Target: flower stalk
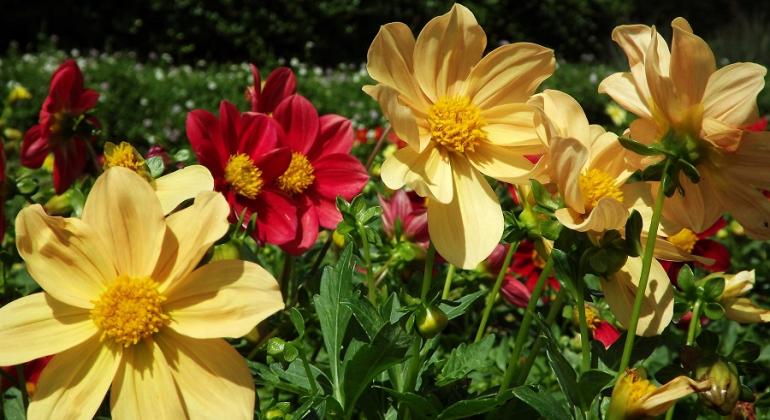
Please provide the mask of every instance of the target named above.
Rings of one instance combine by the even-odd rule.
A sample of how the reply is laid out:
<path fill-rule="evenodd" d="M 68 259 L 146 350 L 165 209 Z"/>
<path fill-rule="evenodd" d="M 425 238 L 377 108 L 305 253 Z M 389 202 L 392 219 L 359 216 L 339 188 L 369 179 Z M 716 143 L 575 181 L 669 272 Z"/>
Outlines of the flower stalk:
<path fill-rule="evenodd" d="M 576 298 L 578 313 L 580 333 L 581 337 L 581 372 L 585 372 L 589 370 L 591 366 L 590 343 L 589 332 L 587 324 L 584 297 L 584 283 L 580 280 Z"/>
<path fill-rule="evenodd" d="M 692 316 L 688 327 L 688 331 L 686 345 L 691 346 L 694 344 L 697 330 L 700 324 L 700 314 L 703 302 L 701 299 L 698 299 L 693 306 L 692 311 Z"/>
<path fill-rule="evenodd" d="M 444 287 L 441 299 L 445 301 L 448 297 L 451 290 L 451 286 L 452 282 L 456 269 L 455 265 L 449 264 L 448 270 L 445 279 Z"/>
<path fill-rule="evenodd" d="M 519 244 L 518 241 L 510 244 L 508 251 L 505 256 L 504 260 L 492 289 L 487 297 L 482 317 L 475 338 L 474 342 L 480 341 L 483 337 L 487 322 L 494 304 L 498 297 L 502 282 L 509 267 L 513 256 Z"/>

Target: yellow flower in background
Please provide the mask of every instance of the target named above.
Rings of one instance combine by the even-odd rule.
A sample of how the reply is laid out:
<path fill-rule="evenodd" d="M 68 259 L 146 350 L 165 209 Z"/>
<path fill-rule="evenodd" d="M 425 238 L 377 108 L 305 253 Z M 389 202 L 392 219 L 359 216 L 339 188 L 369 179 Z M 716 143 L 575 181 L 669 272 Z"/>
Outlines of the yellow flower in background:
<path fill-rule="evenodd" d="M 155 191 L 164 214 L 168 214 L 184 201 L 194 197 L 199 193 L 206 191 L 212 191 L 214 187 L 214 181 L 212 175 L 206 167 L 201 165 L 191 165 L 162 176 L 152 179 L 144 159 L 140 153 L 127 142 L 121 142 L 118 146 L 108 141 L 104 148 L 104 169 L 115 167 L 123 167 L 133 171 L 147 180 Z"/>
<path fill-rule="evenodd" d="M 457 4 L 446 14 L 432 19 L 415 39 L 407 25 L 393 22 L 382 27 L 369 48 L 367 70 L 378 85 L 364 87 L 365 92 L 377 100 L 397 135 L 408 144 L 384 162 L 380 173 L 385 185 L 392 189 L 408 186 L 424 197 L 430 198 L 428 206 L 429 234 L 438 252 L 451 263 L 462 268 L 473 268 L 490 254 L 501 238 L 503 230 L 503 216 L 497 196 L 484 178 L 485 175 L 506 182 L 526 182 L 534 165 L 523 156 L 543 152 L 544 148 L 535 131 L 539 119 L 536 110 L 526 103 L 542 81 L 554 72 L 555 62 L 552 50 L 530 43 L 517 43 L 499 47 L 482 58 L 487 37 L 469 9 Z"/>
<path fill-rule="evenodd" d="M 752 270 L 724 276 L 725 280 L 725 288 L 719 301 L 725 309 L 725 316 L 730 319 L 742 323 L 757 323 L 770 322 L 770 309 L 763 308 L 753 303 L 746 295 L 752 290 L 755 283 L 755 271 Z"/>
<path fill-rule="evenodd" d="M 7 97 L 7 103 L 12 104 L 21 101 L 28 100 L 32 98 L 32 96 L 28 90 L 23 86 L 17 84 L 12 88 Z"/>
<path fill-rule="evenodd" d="M 613 74 L 600 83 L 599 92 L 608 94 L 625 109 L 639 117 L 630 124 L 630 138 L 646 144 L 655 143 L 667 136 L 674 136 L 679 147 L 686 150 L 700 173 L 700 183 L 693 183 L 683 175 L 680 180 L 685 192 L 684 196 L 678 195 L 664 201 L 669 213 L 680 217 L 679 223 L 699 232 L 706 230 L 725 212 L 730 212 L 744 227 L 748 235 L 758 239 L 770 239 L 770 203 L 761 192 L 770 188 L 770 132 L 748 132 L 742 128 L 758 119 L 756 97 L 764 86 L 765 67 L 752 63 L 734 63 L 717 70 L 714 55 L 704 40 L 694 34 L 688 22 L 681 17 L 672 21 L 673 37 L 670 51 L 665 41 L 654 28 L 642 25 L 627 25 L 616 27 L 612 36 L 628 56 L 630 72 Z M 649 159 L 643 159 L 640 164 L 647 164 Z"/>
<path fill-rule="evenodd" d="M 284 306 L 276 279 L 255 263 L 233 260 L 221 261 L 196 267 L 209 248 L 227 232 L 229 207 L 221 194 L 207 191 L 196 196 L 194 204 L 166 218 L 155 193 L 146 181 L 129 169 L 113 167 L 99 177 L 87 199 L 81 219 L 48 216 L 38 204 L 22 209 L 16 220 L 17 246 L 29 272 L 45 291 L 21 298 L 0 309 L 0 365 L 14 365 L 47 355 L 57 354 L 42 373 L 28 412 L 29 419 L 70 418 L 92 418 L 109 388 L 111 413 L 114 419 L 177 419 L 187 417 L 252 419 L 255 400 L 253 380 L 243 358 L 220 337 L 239 337 L 249 332 L 255 325 Z"/>
<path fill-rule="evenodd" d="M 626 121 L 628 115 L 625 110 L 614 103 L 608 103 L 605 108 L 605 113 L 609 116 L 613 123 L 616 127 L 620 127 L 624 125 Z"/>
<path fill-rule="evenodd" d="M 625 420 L 650 418 L 659 416 L 666 412 L 677 400 L 691 394 L 708 390 L 711 385 L 711 380 L 697 381 L 685 376 L 680 376 L 659 387 L 651 383 L 646 377 L 645 369 L 628 369 L 618 378 L 613 389 L 610 405 L 607 415 L 608 420 Z"/>

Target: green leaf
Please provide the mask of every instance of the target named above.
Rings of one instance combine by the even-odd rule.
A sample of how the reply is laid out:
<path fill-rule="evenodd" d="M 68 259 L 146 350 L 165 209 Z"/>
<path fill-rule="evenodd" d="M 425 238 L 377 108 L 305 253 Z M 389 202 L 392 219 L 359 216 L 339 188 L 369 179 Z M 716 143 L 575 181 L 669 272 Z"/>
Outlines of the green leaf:
<path fill-rule="evenodd" d="M 539 315 L 535 318 L 542 335 L 546 338 L 546 354 L 548 362 L 551 367 L 562 390 L 570 403 L 577 406 L 582 406 L 576 378 L 576 374 L 573 368 L 565 358 L 550 330 Z"/>
<path fill-rule="evenodd" d="M 297 359 L 290 363 L 285 370 L 279 363 L 274 363 L 270 365 L 270 371 L 284 382 L 292 385 L 301 390 L 305 394 L 309 394 L 311 390 L 310 383 L 301 360 Z M 318 383 L 318 378 L 323 376 L 322 371 L 313 365 L 310 365 L 311 372 Z"/>
<path fill-rule="evenodd" d="M 395 400 L 409 408 L 410 415 L 416 419 L 421 420 L 425 420 L 434 419 L 442 407 L 439 402 L 434 399 L 429 399 L 418 394 L 410 392 L 402 393 L 392 389 L 383 387 L 377 387 L 387 393 Z"/>
<path fill-rule="evenodd" d="M 473 371 L 485 369 L 495 363 L 489 356 L 495 340 L 494 334 L 490 334 L 480 341 L 475 343 L 470 344 L 462 343 L 451 352 L 436 379 L 436 385 L 440 387 L 447 385 L 453 382 L 464 378 Z"/>
<path fill-rule="evenodd" d="M 344 371 L 344 392 L 346 396 L 346 412 L 352 411 L 359 396 L 369 386 L 376 376 L 391 366 L 404 360 L 410 344 L 413 338 L 404 333 L 399 325 L 386 324 L 379 332 L 372 342 L 362 346 L 350 357 Z"/>
<path fill-rule="evenodd" d="M 352 296 L 352 277 L 354 266 L 352 255 L 353 244 L 348 244 L 340 256 L 339 260 L 334 268 L 325 266 L 320 285 L 320 294 L 313 297 L 324 341 L 324 345 L 328 354 L 333 386 L 337 391 L 342 389 L 341 375 L 342 367 L 339 360 L 339 355 L 345 333 L 352 314 L 350 308 L 341 303 L 345 300 L 349 300 Z"/>
<path fill-rule="evenodd" d="M 703 283 L 703 299 L 708 302 L 716 301 L 720 298 L 724 290 L 725 286 L 725 278 L 712 278 Z"/>
<path fill-rule="evenodd" d="M 716 302 L 709 302 L 704 305 L 703 310 L 704 315 L 708 317 L 709 319 L 714 320 L 718 320 L 723 318 L 725 314 L 725 311 L 721 304 Z"/>
<path fill-rule="evenodd" d="M 162 175 L 165 170 L 165 166 L 164 162 L 162 158 L 158 156 L 154 156 L 147 160 L 146 159 L 146 164 L 152 178 L 157 178 Z"/>
<path fill-rule="evenodd" d="M 300 338 L 304 336 L 305 332 L 305 322 L 303 317 L 300 311 L 296 307 L 292 307 L 289 311 L 289 315 L 290 319 L 296 330 Z"/>
<path fill-rule="evenodd" d="M 438 420 L 446 420 L 466 418 L 477 415 L 489 412 L 501 406 L 514 397 L 513 390 L 509 390 L 500 396 L 483 396 L 472 399 L 459 401 L 444 409 L 437 417 Z"/>
<path fill-rule="evenodd" d="M 3 412 L 5 420 L 26 420 L 26 415 L 23 404 L 21 391 L 14 387 L 8 389 L 4 394 L 0 394 L 0 398 L 3 398 Z"/>
<path fill-rule="evenodd" d="M 603 371 L 597 370 L 590 370 L 582 374 L 578 382 L 578 389 L 583 403 L 583 407 L 591 407 L 593 401 L 597 394 L 608 385 L 613 378 L 613 375 Z"/>
<path fill-rule="evenodd" d="M 687 296 L 693 296 L 696 290 L 696 287 L 694 279 L 694 275 L 689 265 L 683 265 L 679 271 L 677 281 L 678 285 Z"/>
<path fill-rule="evenodd" d="M 537 180 L 531 179 L 530 181 L 532 188 L 532 193 L 536 203 L 545 208 L 551 211 L 554 211 L 560 207 L 559 203 L 553 199 L 553 197 L 549 191 L 539 182 Z"/>
<path fill-rule="evenodd" d="M 438 307 L 444 312 L 449 320 L 456 318 L 464 314 L 473 303 L 485 293 L 481 290 L 467 295 L 451 303 L 441 302 Z"/>
<path fill-rule="evenodd" d="M 574 297 L 577 293 L 577 286 L 575 283 L 575 277 L 574 266 L 569 259 L 568 255 L 562 250 L 554 248 L 551 253 L 554 262 L 555 276 L 562 284 L 564 284 Z"/>
<path fill-rule="evenodd" d="M 685 175 L 689 178 L 692 183 L 697 183 L 700 181 L 701 177 L 698 169 L 689 162 L 683 159 L 679 159 L 677 163 L 679 167 Z"/>
<path fill-rule="evenodd" d="M 387 300 L 380 306 L 380 316 L 387 321 L 392 324 L 396 323 L 408 313 L 400 310 L 401 308 L 401 304 L 397 294 L 394 292 L 389 295 Z"/>
<path fill-rule="evenodd" d="M 642 251 L 640 236 L 643 222 L 640 214 L 637 210 L 633 210 L 626 222 L 625 229 L 625 241 L 628 255 L 632 257 L 637 257 L 641 255 Z"/>
<path fill-rule="evenodd" d="M 761 348 L 758 344 L 750 341 L 742 341 L 737 344 L 730 355 L 731 359 L 737 362 L 753 362 L 759 357 Z"/>
<path fill-rule="evenodd" d="M 544 418 L 549 420 L 552 419 L 558 420 L 571 418 L 569 413 L 562 402 L 558 401 L 549 394 L 540 390 L 535 390 L 529 386 L 522 386 L 513 389 L 513 394 L 520 400 L 534 409 Z"/>
<path fill-rule="evenodd" d="M 618 140 L 623 147 L 639 155 L 648 156 L 661 155 L 661 152 L 641 143 L 624 136 L 619 136 Z"/>
<path fill-rule="evenodd" d="M 353 315 L 359 324 L 366 333 L 370 340 L 373 340 L 385 322 L 371 303 L 367 300 L 362 298 L 356 294 L 351 300 L 345 300 L 341 303 L 352 310 Z"/>

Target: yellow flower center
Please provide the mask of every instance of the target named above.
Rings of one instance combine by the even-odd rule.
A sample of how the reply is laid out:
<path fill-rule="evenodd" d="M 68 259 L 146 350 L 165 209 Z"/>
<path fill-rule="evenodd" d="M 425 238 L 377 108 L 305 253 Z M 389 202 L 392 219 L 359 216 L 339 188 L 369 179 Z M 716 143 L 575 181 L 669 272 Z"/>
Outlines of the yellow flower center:
<path fill-rule="evenodd" d="M 108 142 L 104 146 L 104 169 L 115 167 L 122 167 L 127 168 L 145 177 L 149 178 L 149 174 L 145 166 L 145 160 L 128 142 L 122 142 L 118 145 Z"/>
<path fill-rule="evenodd" d="M 262 173 L 260 169 L 256 167 L 254 163 L 249 156 L 243 153 L 239 153 L 235 155 L 231 155 L 225 168 L 225 180 L 230 184 L 237 194 L 253 200 L 261 191 L 263 186 Z"/>
<path fill-rule="evenodd" d="M 169 322 L 170 318 L 164 312 L 162 305 L 167 298 L 160 294 L 157 288 L 157 283 L 150 278 L 146 277 L 135 278 L 126 276 L 120 276 L 101 294 L 90 313 L 92 320 L 102 330 L 101 339 L 109 339 L 118 344 L 127 347 L 134 344 L 156 333 Z"/>
<path fill-rule="evenodd" d="M 585 312 L 586 322 L 587 326 L 590 331 L 594 331 L 601 322 L 601 318 L 599 316 L 597 312 L 591 305 L 585 304 Z M 573 309 L 573 320 L 577 323 L 579 323 L 579 315 L 577 305 Z"/>
<path fill-rule="evenodd" d="M 695 245 L 698 240 L 697 235 L 693 231 L 686 228 L 684 228 L 674 235 L 667 237 L 668 241 L 670 242 L 682 251 L 687 253 L 691 252 Z"/>
<path fill-rule="evenodd" d="M 539 253 L 535 250 L 533 249 L 531 257 L 532 263 L 534 266 L 541 269 L 545 267 L 545 261 L 540 257 Z"/>
<path fill-rule="evenodd" d="M 589 211 L 596 207 L 601 199 L 606 197 L 610 197 L 622 202 L 624 197 L 615 179 L 607 173 L 599 169 L 591 169 L 587 172 L 580 175 L 579 182 L 579 187 L 584 199 L 586 211 Z"/>
<path fill-rule="evenodd" d="M 449 150 L 462 153 L 467 150 L 473 151 L 475 146 L 486 140 L 488 135 L 482 130 L 486 123 L 479 109 L 471 103 L 468 97 L 441 97 L 430 109 L 428 119 L 432 139 Z"/>
<path fill-rule="evenodd" d="M 277 180 L 279 186 L 282 191 L 291 194 L 297 194 L 302 192 L 308 188 L 315 181 L 314 168 L 305 155 L 297 152 L 293 152 L 291 161 L 285 172 Z"/>
<path fill-rule="evenodd" d="M 60 111 L 53 114 L 53 123 L 50 124 L 49 128 L 51 134 L 56 134 L 60 133 L 63 129 L 63 124 L 66 117 L 65 113 Z"/>
<path fill-rule="evenodd" d="M 648 380 L 640 376 L 636 370 L 627 370 L 625 375 L 621 378 L 623 389 L 628 392 L 627 401 L 631 403 L 638 401 L 655 391 L 658 388 Z"/>

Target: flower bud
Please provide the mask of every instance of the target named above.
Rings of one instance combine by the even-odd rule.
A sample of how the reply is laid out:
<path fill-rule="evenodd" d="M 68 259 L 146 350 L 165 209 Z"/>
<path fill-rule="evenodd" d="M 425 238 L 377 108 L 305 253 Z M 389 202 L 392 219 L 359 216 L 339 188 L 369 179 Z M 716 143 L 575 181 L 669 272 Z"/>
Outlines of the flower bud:
<path fill-rule="evenodd" d="M 421 308 L 417 313 L 416 318 L 416 324 L 418 332 L 422 337 L 427 339 L 432 338 L 439 334 L 446 326 L 448 322 L 448 319 L 446 315 L 442 310 L 435 306 Z"/>
<path fill-rule="evenodd" d="M 212 257 L 210 261 L 235 260 L 240 258 L 240 250 L 239 244 L 232 240 L 223 244 L 217 245 L 214 248 Z"/>
<path fill-rule="evenodd" d="M 62 194 L 53 196 L 45 203 L 44 207 L 47 213 L 51 215 L 56 215 L 60 216 L 64 215 L 68 215 L 72 212 L 73 208 L 71 201 L 71 190 L 67 190 Z"/>
<path fill-rule="evenodd" d="M 740 395 L 740 381 L 737 370 L 734 364 L 730 362 L 726 362 L 721 359 L 710 365 L 699 367 L 696 371 L 698 380 L 711 379 L 711 387 L 707 390 L 699 394 L 702 401 L 709 407 L 723 415 L 731 414 L 737 402 Z"/>

